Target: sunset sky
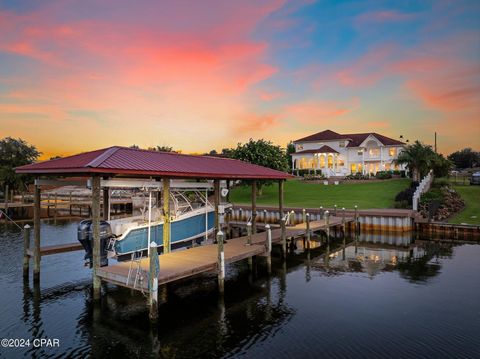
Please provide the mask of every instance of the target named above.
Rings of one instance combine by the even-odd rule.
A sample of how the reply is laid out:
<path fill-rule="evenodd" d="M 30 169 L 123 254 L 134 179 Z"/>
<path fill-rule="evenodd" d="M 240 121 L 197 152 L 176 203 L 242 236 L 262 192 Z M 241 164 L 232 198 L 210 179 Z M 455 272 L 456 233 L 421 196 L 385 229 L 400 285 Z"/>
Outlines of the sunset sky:
<path fill-rule="evenodd" d="M 378 132 L 394 138 L 399 136 L 432 144 L 434 131 L 438 132 L 440 152 L 446 153 L 468 146 L 480 150 L 480 1 L 241 1 L 122 1 L 116 0 L 0 1 L 0 136 L 20 137 L 37 146 L 46 158 L 116 145 L 138 145 L 142 147 L 168 145 L 186 152 L 200 152 L 234 146 L 251 138 L 265 138 L 283 146 L 289 141 L 326 129 L 342 132 Z"/>

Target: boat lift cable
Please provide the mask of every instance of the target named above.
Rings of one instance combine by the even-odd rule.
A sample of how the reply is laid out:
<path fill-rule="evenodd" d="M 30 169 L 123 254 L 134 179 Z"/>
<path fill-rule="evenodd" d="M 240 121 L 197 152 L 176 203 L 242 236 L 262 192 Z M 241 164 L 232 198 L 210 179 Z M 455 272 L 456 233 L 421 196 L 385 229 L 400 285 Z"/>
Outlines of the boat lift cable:
<path fill-rule="evenodd" d="M 21 230 L 23 230 L 23 228 L 19 225 L 10 217 L 9 217 L 5 211 L 0 209 L 0 212 L 3 213 L 4 216 L 14 224 Z"/>

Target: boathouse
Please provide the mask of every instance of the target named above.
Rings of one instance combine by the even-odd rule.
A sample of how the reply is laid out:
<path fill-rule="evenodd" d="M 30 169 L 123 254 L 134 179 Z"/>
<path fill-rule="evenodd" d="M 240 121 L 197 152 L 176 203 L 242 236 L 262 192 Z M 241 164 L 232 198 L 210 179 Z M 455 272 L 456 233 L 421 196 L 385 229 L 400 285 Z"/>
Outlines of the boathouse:
<path fill-rule="evenodd" d="M 283 197 L 284 181 L 292 176 L 286 173 L 241 161 L 227 158 L 181 154 L 170 152 L 151 151 L 114 146 L 108 148 L 92 151 L 57 159 L 27 165 L 16 168 L 16 173 L 35 175 L 34 212 L 34 243 L 33 250 L 28 250 L 29 256 L 33 257 L 33 279 L 38 282 L 40 277 L 41 242 L 40 231 L 41 187 L 52 185 L 66 185 L 70 183 L 64 179 L 70 177 L 82 177 L 84 181 L 71 181 L 71 184 L 90 186 L 92 191 L 93 263 L 93 294 L 95 299 L 99 299 L 101 294 L 101 281 L 107 277 L 101 276 L 100 257 L 100 220 L 108 218 L 109 187 L 136 186 L 142 188 L 151 187 L 161 191 L 163 198 L 163 213 L 164 227 L 163 236 L 164 252 L 169 253 L 170 235 L 170 210 L 169 206 L 171 182 L 180 179 L 192 180 L 197 183 L 212 183 L 214 192 L 215 224 L 215 232 L 220 231 L 220 181 L 226 180 L 228 184 L 232 180 L 250 181 L 252 191 L 252 214 L 251 218 L 252 228 L 255 228 L 257 181 L 264 180 L 279 181 L 279 213 L 283 217 Z M 150 294 L 149 302 L 151 319 L 157 318 L 157 279 L 150 276 L 149 282 Z M 150 256 L 151 274 L 156 261 L 158 268 L 158 256 Z M 24 276 L 28 274 L 29 257 L 24 264 Z M 220 291 L 223 291 L 223 278 L 219 278 Z M 100 208 L 103 201 L 103 214 Z"/>

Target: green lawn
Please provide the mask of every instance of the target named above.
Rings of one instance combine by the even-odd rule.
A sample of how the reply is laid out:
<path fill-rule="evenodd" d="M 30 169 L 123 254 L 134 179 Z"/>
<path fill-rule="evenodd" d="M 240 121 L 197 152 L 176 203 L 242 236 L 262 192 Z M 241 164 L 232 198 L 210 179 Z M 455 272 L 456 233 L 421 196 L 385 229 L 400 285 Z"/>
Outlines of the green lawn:
<path fill-rule="evenodd" d="M 326 185 L 296 180 L 290 180 L 285 183 L 285 206 L 298 207 L 332 207 L 336 204 L 338 207 L 352 208 L 357 204 L 359 209 L 378 208 L 393 208 L 396 194 L 409 186 L 410 179 L 392 179 L 379 182 L 365 183 L 347 183 L 336 185 Z M 263 187 L 263 195 L 258 197 L 257 202 L 260 205 L 278 205 L 278 184 Z M 250 186 L 240 186 L 232 190 L 230 198 L 231 202 L 235 204 L 249 204 L 251 200 Z"/>
<path fill-rule="evenodd" d="M 465 209 L 460 212 L 454 216 L 449 220 L 449 223 L 459 224 L 460 223 L 476 224 L 480 224 L 480 186 L 478 185 L 473 186 L 467 185 L 457 185 L 453 187 L 461 196 L 464 200 L 466 205 Z"/>

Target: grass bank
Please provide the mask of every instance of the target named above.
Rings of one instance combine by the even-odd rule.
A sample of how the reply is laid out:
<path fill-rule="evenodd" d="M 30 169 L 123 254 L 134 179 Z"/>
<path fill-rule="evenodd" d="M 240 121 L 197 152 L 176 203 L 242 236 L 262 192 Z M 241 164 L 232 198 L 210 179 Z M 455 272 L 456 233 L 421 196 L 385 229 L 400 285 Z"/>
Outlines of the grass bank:
<path fill-rule="evenodd" d="M 475 186 L 467 185 L 453 185 L 453 187 L 460 195 L 465 202 L 465 209 L 453 216 L 449 221 L 449 223 L 458 224 L 462 223 L 475 224 L 480 224 L 480 186 L 476 185 Z"/>
<path fill-rule="evenodd" d="M 309 183 L 308 181 L 292 180 L 287 181 L 285 185 L 285 205 L 295 207 L 332 207 L 336 204 L 339 207 L 352 208 L 357 204 L 360 209 L 379 208 L 393 208 L 394 204 L 394 199 L 397 193 L 409 186 L 410 179 L 392 179 L 379 182 L 365 183 L 346 183 L 338 185 L 326 185 L 315 183 Z M 258 197 L 257 202 L 260 205 L 278 205 L 278 184 L 263 187 L 263 195 Z M 233 189 L 230 196 L 230 201 L 235 204 L 249 204 L 251 200 L 250 186 L 240 186 Z"/>

